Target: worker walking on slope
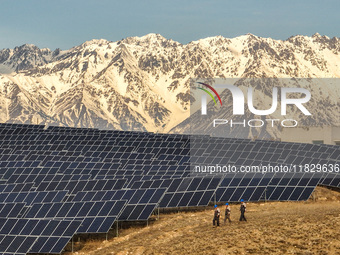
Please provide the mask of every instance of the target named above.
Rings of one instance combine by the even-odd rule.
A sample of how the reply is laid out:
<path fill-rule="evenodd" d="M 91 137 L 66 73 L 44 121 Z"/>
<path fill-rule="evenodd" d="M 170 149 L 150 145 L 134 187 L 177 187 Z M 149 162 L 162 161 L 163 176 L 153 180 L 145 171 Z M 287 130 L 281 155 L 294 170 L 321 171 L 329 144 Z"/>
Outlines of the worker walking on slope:
<path fill-rule="evenodd" d="M 231 209 L 228 202 L 227 204 L 226 202 L 225 214 L 224 223 L 226 223 L 227 218 L 230 224 L 231 223 L 231 219 L 230 217 L 231 213 Z"/>
<path fill-rule="evenodd" d="M 241 199 L 241 203 L 240 210 L 241 214 L 239 222 L 240 221 L 247 221 L 245 217 L 246 208 L 246 204 L 243 199 Z"/>
<path fill-rule="evenodd" d="M 220 210 L 216 204 L 214 207 L 215 208 L 214 212 L 213 225 L 214 227 L 215 225 L 215 221 L 218 227 L 219 226 L 220 212 Z"/>

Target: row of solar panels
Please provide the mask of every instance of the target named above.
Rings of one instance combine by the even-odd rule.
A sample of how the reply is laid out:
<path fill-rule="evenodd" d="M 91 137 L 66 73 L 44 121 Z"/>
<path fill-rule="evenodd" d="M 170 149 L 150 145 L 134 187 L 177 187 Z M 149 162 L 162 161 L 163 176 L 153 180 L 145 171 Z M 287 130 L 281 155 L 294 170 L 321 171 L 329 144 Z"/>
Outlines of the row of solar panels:
<path fill-rule="evenodd" d="M 81 221 L 53 220 L 23 219 L 0 219 L 0 254 L 15 254 L 38 253 L 51 253 L 60 254 L 81 225 Z"/>
<path fill-rule="evenodd" d="M 184 169 L 171 168 L 171 165 L 176 165 L 176 162 L 181 164 L 189 163 L 189 157 L 192 164 L 198 163 L 223 164 L 232 163 L 235 165 L 242 165 L 245 161 L 255 164 L 275 162 L 279 162 L 281 161 L 286 164 L 302 164 L 306 163 L 323 164 L 336 163 L 339 159 L 339 151 L 336 150 L 331 153 L 325 153 L 312 154 L 309 156 L 299 156 L 299 152 L 291 151 L 289 156 L 285 151 L 286 156 L 282 157 L 282 154 L 275 153 L 255 152 L 230 152 L 220 151 L 215 153 L 215 151 L 203 151 L 198 154 L 202 155 L 207 154 L 207 156 L 205 157 L 189 155 L 185 157 L 180 157 L 176 160 L 170 160 L 153 158 L 149 160 L 142 159 L 142 160 L 131 159 L 127 160 L 122 159 L 122 154 L 112 154 L 110 158 L 110 162 L 103 163 L 95 162 L 91 162 L 92 158 L 82 156 L 74 158 L 70 157 L 63 158 L 66 161 L 54 161 L 54 156 L 50 159 L 45 155 L 40 155 L 41 159 L 40 163 L 30 161 L 19 160 L 17 155 L 16 161 L 7 160 L 3 160 L 1 164 L 1 168 L 20 168 L 21 166 L 37 168 L 40 167 L 53 168 L 51 167 L 57 168 L 62 172 L 68 169 L 85 169 L 103 171 L 114 170 L 118 171 L 122 168 L 127 169 L 134 169 L 141 166 L 152 165 L 151 170 L 158 170 L 165 169 L 169 171 L 172 170 L 182 170 Z M 166 158 L 170 156 L 170 155 L 161 154 Z M 96 158 L 97 161 L 104 160 L 100 158 Z M 115 156 L 117 156 L 117 160 L 113 160 Z M 177 156 L 171 155 L 172 159 Z M 210 157 L 211 153 L 215 157 Z M 134 155 L 129 153 L 126 155 Z M 25 166 L 29 164 L 31 166 Z"/>
<path fill-rule="evenodd" d="M 256 174 L 231 174 L 224 177 L 191 177 L 176 179 L 150 180 L 146 181 L 135 181 L 129 190 L 129 194 L 135 190 L 154 189 L 166 188 L 166 194 L 185 192 L 207 191 L 232 187 L 238 188 L 245 187 L 254 187 L 258 186 L 263 187 L 269 186 L 276 187 L 276 186 L 285 187 L 289 186 L 294 187 L 315 187 L 322 178 L 322 174 L 306 174 L 298 173 L 292 174 L 288 173 L 283 175 L 277 174 L 268 175 Z M 19 184 L 6 184 L 0 185 L 0 198 L 6 199 L 5 202 L 17 201 L 18 202 L 27 202 L 27 198 L 34 198 L 34 201 L 49 202 L 53 199 L 57 202 L 56 199 L 63 200 L 67 193 L 69 197 L 73 196 L 77 197 L 85 192 L 99 192 L 106 193 L 109 189 L 112 194 L 116 194 L 112 191 L 117 190 L 117 194 L 127 191 L 121 189 L 125 180 L 88 180 L 86 181 L 76 181 L 44 182 L 41 183 L 34 189 L 42 193 L 34 192 L 26 192 L 33 189 L 33 183 Z M 336 175 L 331 179 L 336 181 Z M 21 192 L 19 196 L 16 192 Z M 118 199 L 116 196 L 114 199 Z"/>
<path fill-rule="evenodd" d="M 95 140 L 90 140 L 86 142 L 90 144 L 88 146 L 77 143 L 77 140 L 73 141 L 68 140 L 62 145 L 51 144 L 50 140 L 45 144 L 37 138 L 33 142 L 22 137 L 18 137 L 14 136 L 13 139 L 24 139 L 20 141 L 24 145 L 15 145 L 15 143 L 9 140 L 6 140 L 7 137 L 2 138 L 2 154 L 6 154 L 11 153 L 11 150 L 16 150 L 20 156 L 20 151 L 30 151 L 30 155 L 39 155 L 42 149 L 45 150 L 43 154 L 48 155 L 48 151 L 53 151 L 55 155 L 65 156 L 78 155 L 83 155 L 103 158 L 107 156 L 111 157 L 115 155 L 126 155 L 130 157 L 136 157 L 140 154 L 146 154 L 142 157 L 165 154 L 166 155 L 187 155 L 190 149 L 192 155 L 203 153 L 207 150 L 209 151 L 216 150 L 216 153 L 232 153 L 227 156 L 231 156 L 235 153 L 260 152 L 279 153 L 285 156 L 290 152 L 298 153 L 298 155 L 305 156 L 319 155 L 324 157 L 333 154 L 334 159 L 338 159 L 337 148 L 326 146 L 328 145 L 313 145 L 312 147 L 300 145 L 295 147 L 286 145 L 288 144 L 283 142 L 279 148 L 270 146 L 274 144 L 263 144 L 259 146 L 243 144 L 236 145 L 232 140 L 223 141 L 224 145 L 219 147 L 203 146 L 198 148 L 192 144 L 199 142 L 200 140 L 191 139 L 190 144 L 186 142 L 163 142 L 159 144 L 155 143 L 142 142 L 126 144 L 121 144 L 114 140 L 107 145 L 96 145 L 97 141 Z M 31 145 L 29 145 L 23 141 L 30 141 Z M 69 149 L 71 152 L 66 153 L 65 149 Z M 213 140 L 209 142 L 221 142 L 219 141 Z M 116 154 L 118 153 L 130 153 L 128 154 Z M 252 143 L 256 144 L 256 142 L 248 142 Z M 187 147 L 191 144 L 191 148 Z"/>

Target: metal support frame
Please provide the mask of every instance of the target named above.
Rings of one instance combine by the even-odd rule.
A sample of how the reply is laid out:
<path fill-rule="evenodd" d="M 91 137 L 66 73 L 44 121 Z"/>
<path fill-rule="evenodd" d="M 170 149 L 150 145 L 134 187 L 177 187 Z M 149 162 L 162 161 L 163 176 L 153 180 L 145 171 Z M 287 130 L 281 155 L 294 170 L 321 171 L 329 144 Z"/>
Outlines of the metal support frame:
<path fill-rule="evenodd" d="M 118 229 L 119 225 L 118 224 L 118 219 L 117 222 L 116 235 L 118 238 L 119 234 L 119 230 Z"/>

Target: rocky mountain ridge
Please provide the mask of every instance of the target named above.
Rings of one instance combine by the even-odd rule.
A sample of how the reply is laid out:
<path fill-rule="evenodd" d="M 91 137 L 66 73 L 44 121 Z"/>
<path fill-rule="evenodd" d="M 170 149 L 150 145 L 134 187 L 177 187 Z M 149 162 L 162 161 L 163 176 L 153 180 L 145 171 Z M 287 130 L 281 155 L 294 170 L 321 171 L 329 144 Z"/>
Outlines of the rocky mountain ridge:
<path fill-rule="evenodd" d="M 260 37 L 250 34 L 232 38 L 226 38 L 219 36 L 206 38 L 186 44 L 182 44 L 157 34 L 149 34 L 142 37 L 130 37 L 113 43 L 104 39 L 88 41 L 68 50 L 58 50 L 40 49 L 33 45 L 25 45 L 11 49 L 0 50 L 0 122 L 7 122 L 59 125 L 108 129 L 137 130 L 157 132 L 168 132 L 185 120 L 190 115 L 190 78 L 262 77 L 320 77 L 340 77 L 340 39 L 315 34 L 311 37 L 297 35 L 283 41 Z"/>

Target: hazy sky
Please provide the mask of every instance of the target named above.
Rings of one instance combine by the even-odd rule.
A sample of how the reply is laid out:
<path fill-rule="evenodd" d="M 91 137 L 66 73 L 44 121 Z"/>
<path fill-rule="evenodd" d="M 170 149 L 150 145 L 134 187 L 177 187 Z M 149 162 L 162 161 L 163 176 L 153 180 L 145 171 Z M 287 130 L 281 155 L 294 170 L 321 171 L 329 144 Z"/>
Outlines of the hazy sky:
<path fill-rule="evenodd" d="M 233 1 L 223 0 L 170 0 L 136 0 L 131 1 L 99 0 L 0 0 L 0 48 L 11 48 L 27 43 L 31 43 L 41 47 L 68 49 L 73 46 L 78 45 L 88 40 L 103 38 L 108 40 L 115 41 L 131 36 L 140 36 L 150 33 L 158 33 L 168 38 L 184 43 L 210 36 L 221 35 L 225 37 L 233 37 L 248 33 L 264 37 L 271 37 L 275 39 L 286 39 L 292 35 L 301 34 L 309 36 L 317 32 L 323 35 L 340 37 L 340 0 L 334 0 L 237 0 Z"/>

